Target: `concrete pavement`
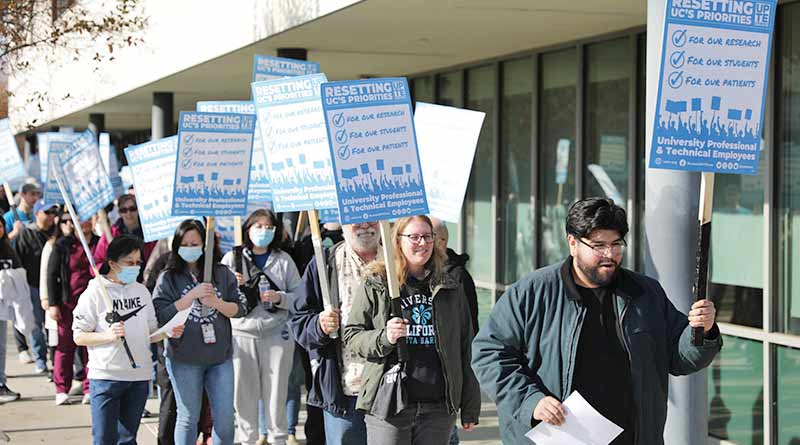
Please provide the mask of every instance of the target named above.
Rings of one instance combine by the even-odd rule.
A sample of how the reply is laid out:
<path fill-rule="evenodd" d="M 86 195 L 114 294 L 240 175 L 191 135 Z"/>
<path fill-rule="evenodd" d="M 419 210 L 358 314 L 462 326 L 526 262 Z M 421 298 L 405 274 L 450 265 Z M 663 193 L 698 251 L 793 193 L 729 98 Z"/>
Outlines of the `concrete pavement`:
<path fill-rule="evenodd" d="M 89 406 L 80 405 L 81 396 L 72 397 L 70 405 L 56 406 L 54 402 L 55 389 L 52 383 L 48 382 L 45 375 L 35 374 L 33 364 L 22 365 L 18 360 L 12 332 L 8 335 L 6 372 L 8 376 L 8 385 L 12 390 L 21 393 L 22 398 L 18 401 L 0 405 L 0 429 L 6 432 L 14 445 L 52 444 L 67 445 L 84 445 L 91 444 L 91 419 Z M 481 422 L 474 433 L 461 433 L 462 443 L 470 445 L 487 445 L 500 443 L 497 425 L 497 413 L 494 404 L 485 399 L 483 406 Z M 138 434 L 139 445 L 157 445 L 156 437 L 158 418 L 144 418 Z M 147 404 L 147 409 L 157 415 L 159 402 L 153 397 Z M 302 424 L 305 418 L 305 411 L 301 409 L 298 431 L 298 439 L 304 440 Z"/>

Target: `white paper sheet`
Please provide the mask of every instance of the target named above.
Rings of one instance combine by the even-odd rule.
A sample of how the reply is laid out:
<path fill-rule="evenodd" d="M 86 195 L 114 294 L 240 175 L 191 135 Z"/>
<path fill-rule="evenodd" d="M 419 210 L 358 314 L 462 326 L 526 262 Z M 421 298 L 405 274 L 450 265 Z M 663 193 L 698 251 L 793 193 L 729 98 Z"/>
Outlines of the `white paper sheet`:
<path fill-rule="evenodd" d="M 598 412 L 575 390 L 562 404 L 567 412 L 564 424 L 557 426 L 542 422 L 528 432 L 526 436 L 538 445 L 559 445 L 563 444 L 578 445 L 607 445 L 619 435 L 623 430 Z"/>
<path fill-rule="evenodd" d="M 160 336 L 162 334 L 166 334 L 171 337 L 171 333 L 173 328 L 180 325 L 183 325 L 186 321 L 191 311 L 191 305 L 190 307 L 179 312 L 161 328 L 149 336 L 153 338 Z"/>

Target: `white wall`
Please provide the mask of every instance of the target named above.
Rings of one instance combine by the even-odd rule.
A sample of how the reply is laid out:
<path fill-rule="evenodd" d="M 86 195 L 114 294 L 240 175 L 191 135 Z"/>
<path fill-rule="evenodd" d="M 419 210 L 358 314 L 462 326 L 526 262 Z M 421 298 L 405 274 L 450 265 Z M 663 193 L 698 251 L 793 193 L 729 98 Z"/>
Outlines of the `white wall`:
<path fill-rule="evenodd" d="M 98 64 L 92 60 L 98 50 L 104 47 L 102 42 L 73 41 L 69 45 L 75 49 L 55 51 L 44 47 L 24 54 L 32 63 L 28 70 L 13 73 L 9 79 L 9 88 L 14 94 L 9 103 L 12 130 L 23 131 L 30 122 L 38 126 L 127 92 L 174 73 L 235 50 L 335 11 L 360 0 L 233 0 L 225 2 L 210 0 L 142 0 L 144 14 L 149 20 L 148 28 L 140 34 L 146 42 L 136 47 L 115 48 L 113 54 L 115 60 Z M 47 92 L 44 101 L 35 99 L 41 92 Z M 39 111 L 40 102 L 44 109 Z"/>

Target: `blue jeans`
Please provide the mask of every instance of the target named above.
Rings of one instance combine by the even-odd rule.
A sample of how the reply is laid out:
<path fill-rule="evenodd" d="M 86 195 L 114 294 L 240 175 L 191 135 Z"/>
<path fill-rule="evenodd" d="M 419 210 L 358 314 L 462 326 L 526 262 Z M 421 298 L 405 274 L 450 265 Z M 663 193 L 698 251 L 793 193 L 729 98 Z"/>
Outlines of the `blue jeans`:
<path fill-rule="evenodd" d="M 175 396 L 177 408 L 177 416 L 175 428 L 175 445 L 195 445 L 198 434 L 197 425 L 201 412 L 203 392 L 204 387 L 208 395 L 213 421 L 213 430 L 212 437 L 214 445 L 232 445 L 234 440 L 234 376 L 232 358 L 219 364 L 213 365 L 196 365 L 179 362 L 166 358 L 166 365 Z"/>
<path fill-rule="evenodd" d="M 6 320 L 0 320 L 0 385 L 5 385 L 7 380 L 5 371 L 6 367 L 6 362 L 7 322 Z"/>
<path fill-rule="evenodd" d="M 137 433 L 148 394 L 149 381 L 120 381 L 94 379 L 90 380 L 90 398 L 93 445 L 121 445 L 136 444 Z"/>
<path fill-rule="evenodd" d="M 32 348 L 36 366 L 39 369 L 47 369 L 47 356 L 48 348 L 44 331 L 44 311 L 41 306 L 40 296 L 38 288 L 30 288 L 30 296 L 33 307 L 33 311 L 35 324 L 32 330 L 29 338 L 30 344 Z"/>
<path fill-rule="evenodd" d="M 341 417 L 336 416 L 327 411 L 323 411 L 326 445 L 367 445 L 367 434 L 364 414 L 355 410 L 357 397 L 345 397 L 346 401 L 345 405 L 348 415 Z"/>
<path fill-rule="evenodd" d="M 460 442 L 458 434 L 458 429 L 456 425 L 454 425 L 452 430 L 448 444 L 449 445 L 456 445 L 460 444 Z"/>
<path fill-rule="evenodd" d="M 301 392 L 301 388 L 305 383 L 305 372 L 302 363 L 302 356 L 297 346 L 294 353 L 292 370 L 289 378 L 288 387 L 286 407 L 288 423 L 288 435 L 296 435 L 296 429 L 299 419 Z"/>

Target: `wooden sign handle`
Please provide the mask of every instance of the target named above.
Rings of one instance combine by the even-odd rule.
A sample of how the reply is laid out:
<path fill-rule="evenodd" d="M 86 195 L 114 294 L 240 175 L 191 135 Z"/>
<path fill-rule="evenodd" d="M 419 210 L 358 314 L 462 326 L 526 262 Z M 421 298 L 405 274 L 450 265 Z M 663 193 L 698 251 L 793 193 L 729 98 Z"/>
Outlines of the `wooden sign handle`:
<path fill-rule="evenodd" d="M 328 286 L 329 283 L 326 264 L 322 246 L 321 232 L 319 226 L 319 221 L 316 209 L 307 211 L 312 238 L 312 242 L 315 260 L 318 271 L 318 275 L 320 282 L 320 288 L 322 295 L 323 305 L 326 310 L 331 308 L 338 309 L 341 303 L 333 297 Z M 339 329 L 328 336 L 334 339 L 339 337 Z M 307 212 L 303 212 L 299 215 L 302 215 Z M 298 225 L 301 223 L 298 220 Z"/>
<path fill-rule="evenodd" d="M 82 230 L 80 228 L 80 222 L 77 214 L 74 209 L 60 177 L 53 168 L 54 174 L 58 187 L 67 207 L 74 226 L 74 232 L 76 233 L 90 264 L 91 269 L 95 277 L 98 277 L 97 282 L 99 286 L 102 297 L 108 309 L 106 319 L 111 323 L 119 321 L 120 317 L 118 312 L 114 309 L 113 302 L 103 281 L 99 279 L 100 274 Z M 123 335 L 120 339 L 122 343 L 130 364 L 133 369 L 138 368 L 129 346 L 125 337 Z"/>
<path fill-rule="evenodd" d="M 234 263 L 234 268 L 237 273 L 243 273 L 242 254 L 243 237 L 242 228 L 242 223 L 241 216 L 234 216 L 234 247 L 233 251 Z"/>
<path fill-rule="evenodd" d="M 696 262 L 695 279 L 693 288 L 695 301 L 699 301 L 707 298 L 709 252 L 711 233 L 711 225 L 713 202 L 714 180 L 714 172 L 702 172 L 698 220 L 699 224 L 698 233 L 698 241 L 696 253 Z M 704 341 L 704 330 L 701 326 L 692 330 L 692 344 L 696 346 L 702 346 Z"/>
<path fill-rule="evenodd" d="M 214 257 L 215 235 L 214 227 L 215 221 L 214 217 L 207 217 L 206 222 L 206 228 L 204 252 L 204 273 L 203 275 L 205 283 L 213 283 L 213 267 Z"/>
<path fill-rule="evenodd" d="M 294 241 L 297 242 L 301 240 L 302 235 L 304 231 L 305 221 L 306 212 L 300 212 L 299 214 L 294 236 Z M 307 213 L 310 215 L 310 212 L 316 212 L 312 210 Z M 311 219 L 309 215 L 309 223 Z"/>
<path fill-rule="evenodd" d="M 110 223 L 107 212 L 103 209 L 98 210 L 98 218 L 102 229 L 104 234 L 105 234 L 106 238 L 109 243 L 113 240 L 113 235 L 110 228 Z"/>
<path fill-rule="evenodd" d="M 3 182 L 4 191 L 15 221 L 21 221 L 21 220 L 17 211 L 17 206 L 13 198 L 13 193 L 11 188 L 8 182 Z"/>
<path fill-rule="evenodd" d="M 388 287 L 392 310 L 391 317 L 402 317 L 402 310 L 400 304 L 400 292 L 398 279 L 395 266 L 395 247 L 392 239 L 390 226 L 388 221 L 382 220 L 379 224 L 382 241 L 383 254 L 385 263 L 387 278 L 387 287 Z M 397 343 L 398 357 L 400 362 L 404 362 L 408 360 L 408 351 L 405 337 L 401 337 Z"/>

